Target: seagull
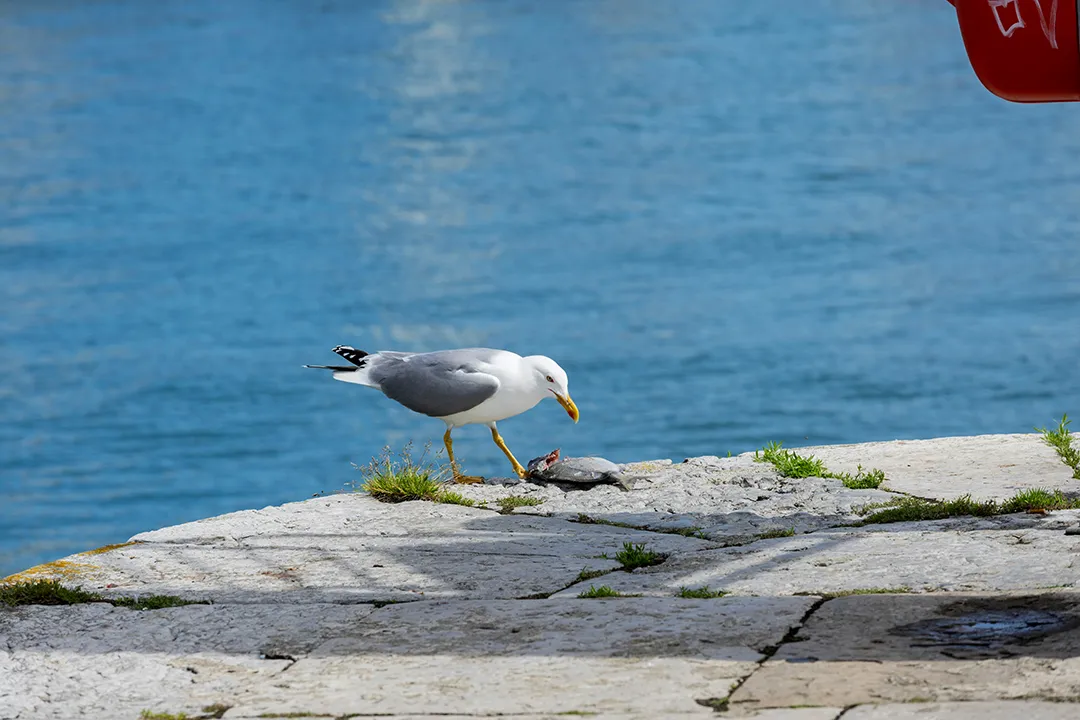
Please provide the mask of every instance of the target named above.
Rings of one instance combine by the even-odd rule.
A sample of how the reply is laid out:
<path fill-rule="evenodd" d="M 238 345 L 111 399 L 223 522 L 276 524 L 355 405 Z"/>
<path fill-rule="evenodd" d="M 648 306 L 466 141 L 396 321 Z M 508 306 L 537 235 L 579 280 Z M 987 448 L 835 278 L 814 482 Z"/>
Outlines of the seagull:
<path fill-rule="evenodd" d="M 553 359 L 538 355 L 524 357 L 505 350 L 482 348 L 455 349 L 421 353 L 386 351 L 370 353 L 340 344 L 332 350 L 351 364 L 346 366 L 308 365 L 304 367 L 331 371 L 334 379 L 378 389 L 388 397 L 415 412 L 443 420 L 447 427 L 443 439 L 456 483 L 481 483 L 483 478 L 462 475 L 454 457 L 451 435 L 452 429 L 471 424 L 484 424 L 490 429 L 493 440 L 506 456 L 519 478 L 525 478 L 526 471 L 510 451 L 497 429 L 496 422 L 523 413 L 549 397 L 554 397 L 576 424 L 580 413 L 569 394 L 567 374 Z"/>

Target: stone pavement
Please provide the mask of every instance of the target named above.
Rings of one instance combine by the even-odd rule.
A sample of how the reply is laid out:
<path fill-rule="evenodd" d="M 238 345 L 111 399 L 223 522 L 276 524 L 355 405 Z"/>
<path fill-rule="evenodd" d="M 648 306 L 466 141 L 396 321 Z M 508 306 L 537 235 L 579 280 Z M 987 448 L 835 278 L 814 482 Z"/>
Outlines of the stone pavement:
<path fill-rule="evenodd" d="M 1055 720 L 1080 716 L 1080 538 L 1063 534 L 1080 520 L 1080 510 L 858 526 L 862 506 L 908 492 L 921 497 L 1003 499 L 1032 486 L 1080 494 L 1080 481 L 1036 435 L 1014 435 L 873 444 L 811 449 L 833 472 L 878 467 L 886 472 L 885 490 L 847 490 L 837 479 L 787 479 L 748 456 L 637 463 L 625 469 L 639 479 L 630 493 L 608 486 L 572 491 L 504 481 L 454 489 L 493 508 L 499 498 L 521 495 L 544 501 L 504 515 L 489 509 L 422 502 L 383 504 L 361 494 L 343 494 L 223 516 L 137 535 L 131 543 L 64 558 L 4 580 L 52 578 L 109 596 L 173 595 L 212 603 L 143 611 L 105 605 L 0 607 L 0 719 L 138 718 L 143 711 L 227 718 L 384 716 L 405 718 L 505 716 L 533 720 L 587 715 L 600 718 L 756 717 L 765 720 Z M 628 541 L 660 554 L 662 563 L 628 572 L 615 557 Z M 630 596 L 584 600 L 580 592 L 603 585 Z M 728 594 L 712 598 L 681 598 L 680 589 L 705 587 Z"/>

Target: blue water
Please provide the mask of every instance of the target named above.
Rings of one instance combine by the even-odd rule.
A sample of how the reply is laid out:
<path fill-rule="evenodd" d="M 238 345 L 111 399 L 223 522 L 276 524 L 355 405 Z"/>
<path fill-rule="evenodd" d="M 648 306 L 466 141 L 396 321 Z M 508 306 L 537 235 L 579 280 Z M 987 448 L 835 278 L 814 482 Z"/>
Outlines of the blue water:
<path fill-rule="evenodd" d="M 307 2 L 0 1 L 0 574 L 160 526 L 342 490 L 384 445 L 439 443 L 443 423 L 413 415 L 374 392 L 337 382 L 300 365 L 335 361 L 333 345 L 410 350 L 483 345 L 551 355 L 567 369 L 582 418 L 575 427 L 554 402 L 500 425 L 505 438 L 523 461 L 556 447 L 620 461 L 745 451 L 775 438 L 796 445 L 1030 430 L 1080 406 L 1080 105 L 1020 106 L 999 101 L 980 87 L 967 62 L 952 9 L 944 0 L 775 2 L 610 0 Z M 457 448 L 469 472 L 505 473 L 507 464 L 482 427 L 458 431 Z"/>

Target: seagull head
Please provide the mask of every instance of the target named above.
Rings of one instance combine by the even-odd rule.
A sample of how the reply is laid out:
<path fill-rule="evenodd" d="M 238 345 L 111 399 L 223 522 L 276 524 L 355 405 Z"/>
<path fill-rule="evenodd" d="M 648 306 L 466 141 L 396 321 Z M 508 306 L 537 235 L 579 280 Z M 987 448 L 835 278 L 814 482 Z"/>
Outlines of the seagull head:
<path fill-rule="evenodd" d="M 544 356 L 530 356 L 525 359 L 533 372 L 533 378 L 538 390 L 546 397 L 549 392 L 566 411 L 576 424 L 579 420 L 579 412 L 568 391 L 568 378 L 566 372 L 553 360 Z"/>

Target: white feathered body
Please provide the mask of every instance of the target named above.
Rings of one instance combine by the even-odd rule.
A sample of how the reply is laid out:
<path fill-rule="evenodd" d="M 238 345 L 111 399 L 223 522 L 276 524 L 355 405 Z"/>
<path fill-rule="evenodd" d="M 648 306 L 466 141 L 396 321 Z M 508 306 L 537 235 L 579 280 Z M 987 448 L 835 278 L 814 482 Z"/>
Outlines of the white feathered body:
<path fill-rule="evenodd" d="M 439 417 L 451 428 L 469 424 L 488 424 L 518 415 L 534 407 L 550 394 L 546 388 L 537 384 L 534 372 L 521 356 L 510 351 L 492 351 L 491 356 L 472 364 L 472 372 L 481 372 L 498 380 L 498 389 L 492 396 L 469 410 Z M 370 368 L 364 367 L 354 371 L 333 372 L 334 379 L 380 389 L 380 385 L 370 377 Z M 381 352 L 372 356 L 373 361 L 378 354 L 398 358 L 407 363 L 411 360 L 408 353 Z"/>

